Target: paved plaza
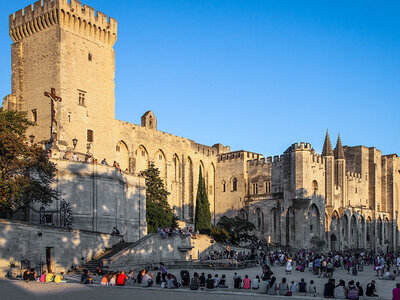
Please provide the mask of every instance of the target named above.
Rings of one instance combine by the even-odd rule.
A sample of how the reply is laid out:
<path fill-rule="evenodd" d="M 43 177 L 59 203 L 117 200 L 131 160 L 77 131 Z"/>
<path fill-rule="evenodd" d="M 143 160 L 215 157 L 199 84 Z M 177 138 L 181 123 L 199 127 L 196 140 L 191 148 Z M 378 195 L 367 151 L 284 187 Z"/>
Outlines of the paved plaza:
<path fill-rule="evenodd" d="M 233 289 L 233 278 L 234 270 L 189 270 L 191 275 L 195 272 L 215 275 L 218 273 L 220 278 L 223 273 L 227 276 L 228 289 L 217 289 L 214 291 L 201 290 L 197 291 L 191 291 L 187 288 L 182 288 L 175 290 L 162 289 L 156 286 L 151 288 L 142 288 L 138 285 L 122 287 L 103 287 L 97 284 L 89 286 L 80 284 L 79 281 L 80 275 L 67 275 L 67 284 L 61 284 L 50 283 L 44 284 L 5 280 L 0 281 L 0 299 L 37 299 L 41 298 L 62 299 L 129 299 L 133 298 L 148 299 L 186 299 L 190 296 L 191 300 L 199 299 L 203 299 L 212 295 L 213 299 L 243 299 L 258 298 L 262 297 L 271 299 L 276 298 L 283 298 L 279 296 L 270 296 L 259 294 L 265 285 L 261 284 L 260 290 L 243 290 Z M 344 269 L 337 269 L 333 275 L 336 280 L 342 279 L 346 281 L 346 285 L 350 279 L 360 282 L 364 289 L 364 295 L 367 283 L 375 278 L 378 297 L 374 298 L 362 297 L 360 299 L 391 299 L 392 291 L 397 281 L 393 281 L 379 280 L 375 275 L 371 266 L 366 266 L 363 272 L 359 272 L 357 276 L 348 275 Z M 291 275 L 286 276 L 284 271 L 284 267 L 274 266 L 272 270 L 279 283 L 283 276 L 290 282 L 293 280 L 298 281 L 303 277 L 308 284 L 311 279 L 316 283 L 317 289 L 317 295 L 305 294 L 296 294 L 290 299 L 318 299 L 322 298 L 323 286 L 328 280 L 324 278 L 319 278 L 308 271 L 301 273 L 298 271 L 293 271 Z M 246 273 L 251 278 L 261 274 L 261 268 L 257 267 L 235 271 L 243 278 Z M 180 279 L 180 270 L 172 270 L 167 270 L 174 274 Z M 95 277 L 96 283 L 101 278 Z"/>

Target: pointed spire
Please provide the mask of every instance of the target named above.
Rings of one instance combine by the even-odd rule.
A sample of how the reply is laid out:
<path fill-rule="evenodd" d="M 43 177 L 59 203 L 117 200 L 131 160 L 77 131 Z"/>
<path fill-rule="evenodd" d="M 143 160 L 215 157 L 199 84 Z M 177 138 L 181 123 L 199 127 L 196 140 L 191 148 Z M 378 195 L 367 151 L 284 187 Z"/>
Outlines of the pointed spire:
<path fill-rule="evenodd" d="M 322 156 L 334 156 L 334 154 L 332 148 L 331 142 L 329 136 L 328 130 L 327 129 L 322 153 Z"/>
<path fill-rule="evenodd" d="M 340 137 L 340 135 L 339 133 L 336 146 L 334 150 L 334 155 L 335 159 L 345 159 L 344 153 Z"/>

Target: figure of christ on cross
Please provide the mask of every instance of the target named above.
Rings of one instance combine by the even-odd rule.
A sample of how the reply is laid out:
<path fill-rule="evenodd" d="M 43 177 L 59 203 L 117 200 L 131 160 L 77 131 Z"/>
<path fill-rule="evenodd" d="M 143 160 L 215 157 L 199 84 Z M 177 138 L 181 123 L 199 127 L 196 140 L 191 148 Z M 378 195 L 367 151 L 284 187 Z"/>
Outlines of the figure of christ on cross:
<path fill-rule="evenodd" d="M 53 139 L 53 125 L 57 127 L 57 123 L 55 118 L 56 114 L 56 103 L 54 102 L 61 102 L 62 100 L 62 98 L 58 96 L 56 96 L 55 88 L 51 88 L 51 92 L 44 92 L 44 94 L 45 96 L 50 98 L 51 102 L 51 117 L 50 136 L 50 140 L 52 143 Z"/>

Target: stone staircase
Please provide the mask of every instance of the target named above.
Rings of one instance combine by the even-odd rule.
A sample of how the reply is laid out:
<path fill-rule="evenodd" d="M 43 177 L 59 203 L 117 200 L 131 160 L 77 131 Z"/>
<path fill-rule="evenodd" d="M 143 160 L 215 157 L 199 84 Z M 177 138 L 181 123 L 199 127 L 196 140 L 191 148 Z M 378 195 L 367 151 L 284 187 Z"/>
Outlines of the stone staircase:
<path fill-rule="evenodd" d="M 79 271 L 86 269 L 91 273 L 94 273 L 98 264 L 104 261 L 106 261 L 111 257 L 131 246 L 133 243 L 122 242 L 114 246 L 110 250 L 106 252 L 100 257 L 96 259 L 94 259 L 86 263 L 79 267 L 78 268 Z"/>

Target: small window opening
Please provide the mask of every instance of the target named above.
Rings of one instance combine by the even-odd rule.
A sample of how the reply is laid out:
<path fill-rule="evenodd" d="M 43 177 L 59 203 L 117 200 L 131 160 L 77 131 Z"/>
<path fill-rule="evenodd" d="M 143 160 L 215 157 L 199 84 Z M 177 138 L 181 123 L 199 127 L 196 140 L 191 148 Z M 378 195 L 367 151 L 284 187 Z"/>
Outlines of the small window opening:
<path fill-rule="evenodd" d="M 87 129 L 87 142 L 93 142 L 94 138 L 94 133 L 93 131 L 89 129 L 88 131 Z"/>
<path fill-rule="evenodd" d="M 32 122 L 38 123 L 37 122 L 37 109 L 33 109 L 32 112 Z"/>
<path fill-rule="evenodd" d="M 79 93 L 78 104 L 82 106 L 85 106 L 86 102 L 85 104 L 86 93 L 81 91 L 79 91 Z"/>
<path fill-rule="evenodd" d="M 89 51 L 88 56 L 88 60 L 91 61 L 92 61 L 93 57 L 91 53 Z"/>

